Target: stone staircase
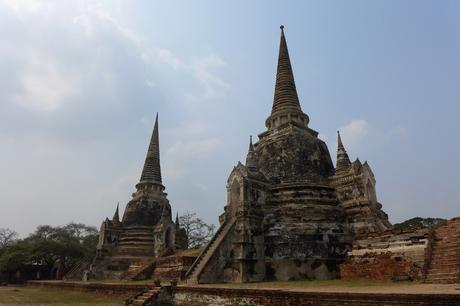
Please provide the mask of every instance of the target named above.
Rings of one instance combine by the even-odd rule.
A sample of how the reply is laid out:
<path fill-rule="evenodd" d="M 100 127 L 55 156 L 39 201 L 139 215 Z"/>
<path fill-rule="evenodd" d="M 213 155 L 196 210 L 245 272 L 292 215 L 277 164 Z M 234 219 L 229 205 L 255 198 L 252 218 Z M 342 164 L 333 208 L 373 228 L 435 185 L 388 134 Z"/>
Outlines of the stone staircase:
<path fill-rule="evenodd" d="M 199 277 L 205 267 L 212 256 L 233 226 L 235 223 L 236 219 L 234 218 L 227 221 L 221 225 L 216 233 L 211 240 L 192 265 L 186 274 L 187 283 L 191 284 L 195 284 L 199 282 Z"/>
<path fill-rule="evenodd" d="M 146 276 L 151 275 L 153 272 L 155 268 L 156 262 L 156 260 L 152 259 L 154 260 L 146 260 L 134 263 L 133 263 L 129 266 L 128 270 L 123 273 L 120 277 L 121 280 L 140 280 L 145 279 Z"/>
<path fill-rule="evenodd" d="M 95 254 L 91 254 L 86 256 L 75 264 L 71 269 L 69 272 L 67 272 L 63 279 L 66 280 L 77 280 L 81 281 L 83 279 L 83 275 L 85 270 L 89 269 L 90 266 L 92 262 L 94 255 Z"/>
<path fill-rule="evenodd" d="M 143 306 L 152 305 L 156 305 L 156 303 L 158 296 L 160 292 L 160 288 L 156 287 L 154 288 L 150 288 L 150 289 L 135 296 L 126 300 L 124 305 L 139 305 Z"/>
<path fill-rule="evenodd" d="M 120 236 L 118 244 L 118 255 L 123 256 L 123 255 L 140 256 L 154 256 L 154 245 L 153 228 L 148 226 L 133 226 L 127 228 Z"/>
<path fill-rule="evenodd" d="M 460 283 L 460 218 L 454 218 L 447 223 L 447 224 L 436 229 L 434 233 L 434 239 L 430 264 L 429 264 L 425 281 L 427 283 Z"/>

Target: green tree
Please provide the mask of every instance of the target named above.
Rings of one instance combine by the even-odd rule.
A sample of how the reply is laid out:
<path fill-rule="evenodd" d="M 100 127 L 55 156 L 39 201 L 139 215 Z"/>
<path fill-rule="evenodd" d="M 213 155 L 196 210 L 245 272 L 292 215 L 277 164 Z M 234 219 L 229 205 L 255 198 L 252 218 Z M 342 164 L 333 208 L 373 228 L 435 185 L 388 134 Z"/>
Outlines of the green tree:
<path fill-rule="evenodd" d="M 399 223 L 393 225 L 393 228 L 397 230 L 408 230 L 422 228 L 436 228 L 443 225 L 447 223 L 447 219 L 437 218 L 430 218 L 415 217 L 410 219 L 403 222 Z"/>
<path fill-rule="evenodd" d="M 58 267 L 57 278 L 62 277 L 66 271 L 85 255 L 94 253 L 96 248 L 98 232 L 95 228 L 83 224 L 73 223 L 64 226 L 56 227 L 45 225 L 38 226 L 35 232 L 30 235 L 26 238 L 10 245 L 0 250 L 0 271 L 10 272 L 20 270 L 27 264 L 46 264 L 49 268 Z"/>

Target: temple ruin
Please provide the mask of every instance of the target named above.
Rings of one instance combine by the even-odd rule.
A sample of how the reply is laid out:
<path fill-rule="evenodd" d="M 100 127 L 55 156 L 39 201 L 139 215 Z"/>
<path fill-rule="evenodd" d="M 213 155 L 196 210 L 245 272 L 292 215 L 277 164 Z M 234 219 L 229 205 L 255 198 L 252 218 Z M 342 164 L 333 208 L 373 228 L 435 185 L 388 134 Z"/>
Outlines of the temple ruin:
<path fill-rule="evenodd" d="M 187 249 L 188 243 L 185 230 L 181 228 L 177 216 L 175 222 L 172 221 L 171 206 L 164 191 L 165 187 L 162 183 L 160 161 L 158 115 L 157 115 L 145 162 L 139 183 L 135 186 L 137 190 L 133 193 L 131 201 L 127 204 L 122 220 L 119 219 L 119 210 L 118 205 L 112 219 L 107 219 L 102 222 L 97 249 L 97 253 L 92 262 L 90 270 L 94 278 L 101 279 L 118 279 L 123 278 L 127 271 L 132 270 L 136 267 L 143 267 L 162 255 L 169 255 L 177 250 Z"/>
<path fill-rule="evenodd" d="M 334 167 L 326 143 L 318 138 L 318 132 L 309 127 L 309 116 L 302 111 L 297 93 L 283 26 L 282 25 L 274 98 L 271 113 L 265 122 L 266 130 L 258 135 L 258 141 L 254 144 L 251 137 L 245 165 L 239 162 L 233 169 L 227 181 L 227 203 L 219 220 L 221 224 L 213 239 L 202 252 L 188 272 L 188 283 L 227 282 L 245 282 L 266 280 L 331 279 L 339 277 L 339 266 L 352 246 L 353 236 L 380 233 L 392 227 L 377 198 L 375 188 L 376 181 L 369 165 L 358 160 L 351 163 L 339 135 L 336 167 Z"/>

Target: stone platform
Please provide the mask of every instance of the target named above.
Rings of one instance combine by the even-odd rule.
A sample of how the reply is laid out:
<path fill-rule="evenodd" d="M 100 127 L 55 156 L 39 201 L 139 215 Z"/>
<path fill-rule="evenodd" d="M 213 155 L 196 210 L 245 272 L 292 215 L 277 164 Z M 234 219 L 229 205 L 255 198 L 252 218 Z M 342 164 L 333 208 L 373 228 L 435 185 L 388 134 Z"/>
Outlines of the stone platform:
<path fill-rule="evenodd" d="M 174 305 L 183 306 L 211 306 L 215 305 L 230 306 L 240 303 L 256 306 L 268 306 L 275 305 L 279 306 L 330 305 L 460 305 L 460 284 L 406 284 L 382 283 L 381 285 L 357 286 L 344 282 L 342 286 L 338 280 L 337 284 L 321 286 L 312 282 L 312 286 L 302 285 L 306 282 L 294 282 L 291 287 L 288 282 L 274 283 L 256 283 L 240 285 L 211 285 L 179 286 L 172 288 Z M 96 282 L 92 283 L 55 281 L 29 281 L 28 286 L 34 286 L 93 292 L 106 295 L 131 296 L 137 292 L 152 288 L 153 284 L 132 282 L 120 283 L 106 283 Z"/>

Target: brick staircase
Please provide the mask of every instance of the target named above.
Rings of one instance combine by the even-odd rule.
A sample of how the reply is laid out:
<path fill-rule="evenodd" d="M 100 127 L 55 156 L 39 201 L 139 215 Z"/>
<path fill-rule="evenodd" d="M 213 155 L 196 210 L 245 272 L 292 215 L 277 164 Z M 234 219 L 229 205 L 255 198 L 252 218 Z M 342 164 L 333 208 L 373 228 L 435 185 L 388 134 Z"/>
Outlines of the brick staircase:
<path fill-rule="evenodd" d="M 125 231 L 121 235 L 119 239 L 118 246 L 118 255 L 123 256 L 123 255 L 140 256 L 153 256 L 154 252 L 154 245 L 153 228 L 148 226 L 133 226 L 131 227 L 127 227 Z"/>
<path fill-rule="evenodd" d="M 447 224 L 436 229 L 432 251 L 431 261 L 428 267 L 425 283 L 460 283 L 460 218 L 454 218 L 447 223 Z"/>
<path fill-rule="evenodd" d="M 216 233 L 208 244 L 192 265 L 186 274 L 187 283 L 191 284 L 195 284 L 199 282 L 199 277 L 205 267 L 212 256 L 233 226 L 235 223 L 236 219 L 232 219 L 227 221 L 221 225 Z"/>
<path fill-rule="evenodd" d="M 89 269 L 90 266 L 92 262 L 94 255 L 95 254 L 91 254 L 86 256 L 75 264 L 71 269 L 64 277 L 64 280 L 77 280 L 81 281 L 83 279 L 83 275 L 85 270 Z"/>
<path fill-rule="evenodd" d="M 156 264 L 156 260 L 152 259 L 154 260 L 146 260 L 134 263 L 133 263 L 129 266 L 128 270 L 123 273 L 120 277 L 121 280 L 140 280 L 145 279 L 141 276 L 147 274 L 152 274 Z"/>
<path fill-rule="evenodd" d="M 150 288 L 150 289 L 135 296 L 126 300 L 124 305 L 141 305 L 139 306 L 155 305 L 160 291 L 160 288 L 156 287 L 154 288 Z"/>

